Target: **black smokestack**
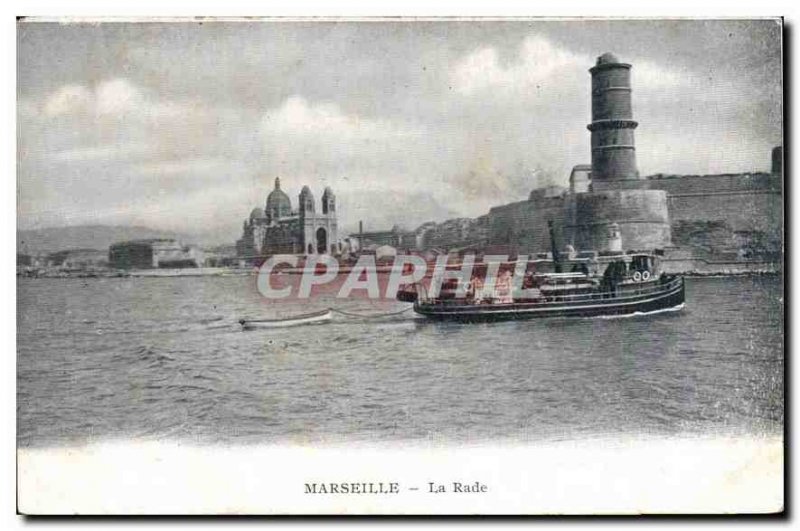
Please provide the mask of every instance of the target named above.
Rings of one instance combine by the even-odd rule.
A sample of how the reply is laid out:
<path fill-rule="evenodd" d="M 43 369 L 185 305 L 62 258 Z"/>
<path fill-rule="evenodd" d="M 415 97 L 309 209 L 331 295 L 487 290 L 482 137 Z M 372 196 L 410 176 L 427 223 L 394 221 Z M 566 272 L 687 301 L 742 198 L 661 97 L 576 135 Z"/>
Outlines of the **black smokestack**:
<path fill-rule="evenodd" d="M 562 271 L 560 259 L 560 255 L 558 250 L 558 246 L 556 240 L 555 233 L 554 224 L 552 220 L 548 220 L 548 225 L 551 242 L 551 248 L 554 265 L 554 271 L 557 273 L 561 273 Z"/>

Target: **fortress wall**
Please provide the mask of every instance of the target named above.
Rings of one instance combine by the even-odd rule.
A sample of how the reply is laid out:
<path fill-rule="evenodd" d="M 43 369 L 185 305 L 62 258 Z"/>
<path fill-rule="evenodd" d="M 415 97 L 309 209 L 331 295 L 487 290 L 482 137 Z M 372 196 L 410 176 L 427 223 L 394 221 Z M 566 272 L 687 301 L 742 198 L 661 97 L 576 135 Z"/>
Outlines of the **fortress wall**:
<path fill-rule="evenodd" d="M 671 225 L 660 222 L 632 221 L 617 221 L 624 250 L 645 250 L 662 249 L 668 246 L 671 241 Z M 610 221 L 579 226 L 571 232 L 569 227 L 567 233 L 572 235 L 573 246 L 579 251 L 590 250 L 603 250 L 609 247 L 609 227 Z"/>
<path fill-rule="evenodd" d="M 580 224 L 601 221 L 642 220 L 669 223 L 666 192 L 656 190 L 626 190 L 624 191 L 580 193 L 574 196 L 577 209 L 577 223 Z"/>
<path fill-rule="evenodd" d="M 551 251 L 551 247 L 548 221 L 553 220 L 555 233 L 559 246 L 563 247 L 565 242 L 562 230 L 565 206 L 565 200 L 563 197 L 541 198 L 515 203 L 494 208 L 489 212 L 489 245 L 503 245 L 508 244 L 518 247 L 518 252 L 527 254 Z"/>
<path fill-rule="evenodd" d="M 688 221 L 725 221 L 735 231 L 749 231 L 756 230 L 771 233 L 780 234 L 782 225 L 782 198 L 780 194 L 772 193 L 722 193 L 718 194 L 703 194 L 670 196 L 668 202 L 671 222 Z"/>
<path fill-rule="evenodd" d="M 668 201 L 671 220 L 675 227 L 677 236 L 674 242 L 677 246 L 695 247 L 704 225 L 709 228 L 713 225 L 715 229 L 708 234 L 711 239 L 706 247 L 713 249 L 736 249 L 745 254 L 773 254 L 782 248 L 783 216 L 783 203 L 780 176 L 762 173 L 694 178 L 690 177 L 653 180 L 654 184 L 663 181 L 673 183 Z"/>
<path fill-rule="evenodd" d="M 564 222 L 565 198 L 551 198 L 532 202 L 534 207 L 531 215 L 529 224 L 522 229 L 528 234 L 521 251 L 528 253 L 539 253 L 552 251 L 551 238 L 548 222 L 553 221 L 554 232 L 557 244 L 562 249 L 567 242 L 563 230 Z"/>
<path fill-rule="evenodd" d="M 656 175 L 640 180 L 593 182 L 594 191 L 650 189 L 666 191 L 673 246 L 690 250 L 694 253 L 717 255 L 739 255 L 748 259 L 758 256 L 774 256 L 782 247 L 783 208 L 781 175 L 762 172 L 753 173 L 706 175 Z"/>
<path fill-rule="evenodd" d="M 626 190 L 609 192 L 596 192 L 576 194 L 565 212 L 566 233 L 577 250 L 602 249 L 607 245 L 608 225 L 615 222 L 619 225 L 623 248 L 634 250 L 662 248 L 671 245 L 669 218 L 666 193 L 658 190 Z"/>
<path fill-rule="evenodd" d="M 642 179 L 634 179 L 611 181 L 604 181 L 596 180 L 591 183 L 594 191 L 641 189 L 664 190 L 670 195 L 755 191 L 771 190 L 781 192 L 781 180 L 779 175 L 758 172 L 756 173 L 705 175 L 652 175 Z"/>
<path fill-rule="evenodd" d="M 676 195 L 700 193 L 715 193 L 771 190 L 781 192 L 781 186 L 780 177 L 772 174 L 764 173 L 748 173 L 744 174 L 728 174 L 695 176 L 691 175 L 675 176 L 649 176 L 645 181 L 647 189 L 659 189 L 667 191 L 671 195 Z"/>
<path fill-rule="evenodd" d="M 550 250 L 550 239 L 547 223 L 551 219 L 555 221 L 556 236 L 560 246 L 571 243 L 579 250 L 601 248 L 607 241 L 607 224 L 615 220 L 619 225 L 625 249 L 674 247 L 685 249 L 695 255 L 740 260 L 749 260 L 779 256 L 782 248 L 783 204 L 780 175 L 764 173 L 700 176 L 654 176 L 639 180 L 607 182 L 600 188 L 593 182 L 594 192 L 554 198 L 538 198 L 493 208 L 489 215 L 489 244 L 515 244 L 522 253 L 546 252 Z"/>
<path fill-rule="evenodd" d="M 489 214 L 489 235 L 488 240 L 490 245 L 509 244 L 517 233 L 517 218 L 523 215 L 524 210 L 528 208 L 528 201 L 524 201 L 491 208 Z"/>

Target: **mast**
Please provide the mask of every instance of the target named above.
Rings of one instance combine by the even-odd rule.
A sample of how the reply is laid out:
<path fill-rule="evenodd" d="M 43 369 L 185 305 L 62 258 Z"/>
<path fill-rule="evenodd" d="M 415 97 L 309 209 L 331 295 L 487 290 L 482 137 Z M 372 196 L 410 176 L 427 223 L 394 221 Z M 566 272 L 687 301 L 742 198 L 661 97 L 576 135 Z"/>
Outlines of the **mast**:
<path fill-rule="evenodd" d="M 560 255 L 556 241 L 555 234 L 554 225 L 553 220 L 548 220 L 548 225 L 551 242 L 551 248 L 554 265 L 554 270 L 557 274 L 562 272 L 561 262 L 560 259 Z"/>

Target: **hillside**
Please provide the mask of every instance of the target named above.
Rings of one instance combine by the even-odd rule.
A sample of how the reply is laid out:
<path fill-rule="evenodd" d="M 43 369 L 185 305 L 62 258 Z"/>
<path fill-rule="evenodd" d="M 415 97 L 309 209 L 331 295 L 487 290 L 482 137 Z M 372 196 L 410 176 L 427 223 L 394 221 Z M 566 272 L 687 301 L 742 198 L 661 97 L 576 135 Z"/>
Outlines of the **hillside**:
<path fill-rule="evenodd" d="M 339 226 L 339 237 L 343 238 L 350 234 L 358 231 L 358 220 L 364 221 L 364 231 L 375 231 L 388 230 L 396 224 L 407 230 L 414 230 L 424 222 L 433 221 L 441 222 L 445 220 L 462 216 L 463 213 L 444 206 L 429 194 L 425 193 L 386 193 L 367 190 L 353 192 L 345 196 L 338 198 Z"/>
<path fill-rule="evenodd" d="M 135 239 L 158 238 L 176 238 L 186 243 L 193 243 L 193 239 L 185 235 L 138 226 L 83 225 L 81 226 L 55 227 L 31 230 L 17 230 L 17 252 L 28 254 L 34 253 L 51 252 L 70 249 L 107 249 L 113 242 Z"/>

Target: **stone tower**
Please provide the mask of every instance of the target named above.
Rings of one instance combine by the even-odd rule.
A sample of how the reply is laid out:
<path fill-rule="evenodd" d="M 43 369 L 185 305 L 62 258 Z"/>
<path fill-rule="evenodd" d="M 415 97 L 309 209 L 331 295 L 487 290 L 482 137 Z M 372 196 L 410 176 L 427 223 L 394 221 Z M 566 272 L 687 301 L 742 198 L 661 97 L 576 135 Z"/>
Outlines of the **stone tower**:
<path fill-rule="evenodd" d="M 307 214 L 313 214 L 315 210 L 314 201 L 314 197 L 308 186 L 303 186 L 303 187 L 299 196 L 299 212 L 301 217 Z"/>
<path fill-rule="evenodd" d="M 322 198 L 322 210 L 323 214 L 332 214 L 336 212 L 335 203 L 335 196 L 330 187 L 325 187 Z"/>
<path fill-rule="evenodd" d="M 338 241 L 338 234 L 334 192 L 330 188 L 326 188 L 323 194 L 322 212 L 316 211 L 314 197 L 309 187 L 304 185 L 299 197 L 299 229 L 301 236 L 303 253 L 308 254 L 323 254 L 327 253 L 334 254 L 340 252 Z"/>
<path fill-rule="evenodd" d="M 782 146 L 775 146 L 772 151 L 772 156 L 771 173 L 778 176 L 782 175 L 783 159 Z"/>
<path fill-rule="evenodd" d="M 639 178 L 635 157 L 634 130 L 638 124 L 633 119 L 631 103 L 630 64 L 622 63 L 611 53 L 605 53 L 597 59 L 596 65 L 589 70 L 592 78 L 592 122 L 589 126 L 592 150 L 591 183 L 588 191 L 576 190 L 565 203 L 564 216 L 564 231 L 566 240 L 579 250 L 617 251 L 622 250 L 642 251 L 665 248 L 671 246 L 671 231 L 666 191 L 648 189 L 648 181 Z"/>
<path fill-rule="evenodd" d="M 631 94 L 630 64 L 620 62 L 613 53 L 605 53 L 598 58 L 595 66 L 589 70 L 592 77 L 592 122 L 587 126 L 591 133 L 592 184 L 594 189 L 604 189 L 606 181 L 630 180 L 639 178 L 635 154 L 634 131 L 638 124 L 633 118 Z"/>

